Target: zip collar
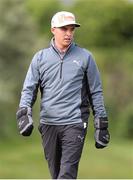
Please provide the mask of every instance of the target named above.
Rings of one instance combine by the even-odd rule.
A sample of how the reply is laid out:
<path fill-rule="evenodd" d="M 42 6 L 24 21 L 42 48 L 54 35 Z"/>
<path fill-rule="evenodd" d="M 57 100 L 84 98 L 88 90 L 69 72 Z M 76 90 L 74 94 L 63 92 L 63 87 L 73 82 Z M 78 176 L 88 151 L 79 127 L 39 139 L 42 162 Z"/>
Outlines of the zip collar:
<path fill-rule="evenodd" d="M 62 53 L 62 51 L 61 53 L 55 45 L 54 40 L 54 36 L 51 40 L 50 45 L 54 50 L 54 52 L 55 50 L 57 54 L 58 52 L 58 54 L 61 58 L 62 60 L 63 58 L 66 54 L 67 53 L 76 45 L 74 44 L 76 43 L 72 42 L 71 43 L 68 47 L 66 51 Z"/>

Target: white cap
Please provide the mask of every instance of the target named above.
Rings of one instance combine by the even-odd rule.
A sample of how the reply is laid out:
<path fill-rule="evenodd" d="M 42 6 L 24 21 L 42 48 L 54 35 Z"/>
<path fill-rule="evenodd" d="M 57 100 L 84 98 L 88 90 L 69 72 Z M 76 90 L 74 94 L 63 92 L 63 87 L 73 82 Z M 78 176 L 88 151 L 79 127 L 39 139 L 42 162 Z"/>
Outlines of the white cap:
<path fill-rule="evenodd" d="M 52 18 L 51 22 L 51 26 L 52 28 L 55 27 L 60 27 L 68 25 L 75 25 L 75 27 L 80 27 L 80 24 L 76 23 L 74 14 L 70 13 L 71 12 L 62 11 L 61 12 L 57 12 Z"/>

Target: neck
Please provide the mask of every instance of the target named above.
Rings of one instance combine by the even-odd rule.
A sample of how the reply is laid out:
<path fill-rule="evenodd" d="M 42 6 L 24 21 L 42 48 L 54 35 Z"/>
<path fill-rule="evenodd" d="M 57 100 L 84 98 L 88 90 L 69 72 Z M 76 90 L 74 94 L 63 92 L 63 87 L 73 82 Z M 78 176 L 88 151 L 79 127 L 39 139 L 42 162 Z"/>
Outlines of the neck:
<path fill-rule="evenodd" d="M 54 43 L 57 49 L 62 53 L 66 52 L 70 45 L 70 44 L 67 46 L 62 46 L 55 40 L 54 39 Z"/>

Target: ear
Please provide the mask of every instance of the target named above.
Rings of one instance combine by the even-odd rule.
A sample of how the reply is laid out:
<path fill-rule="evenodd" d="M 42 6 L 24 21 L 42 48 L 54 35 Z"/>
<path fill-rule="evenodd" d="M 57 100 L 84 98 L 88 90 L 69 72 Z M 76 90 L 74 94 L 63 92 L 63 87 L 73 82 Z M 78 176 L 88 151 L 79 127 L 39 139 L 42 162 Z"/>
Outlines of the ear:
<path fill-rule="evenodd" d="M 51 28 L 51 32 L 54 36 L 55 34 L 55 28 Z"/>

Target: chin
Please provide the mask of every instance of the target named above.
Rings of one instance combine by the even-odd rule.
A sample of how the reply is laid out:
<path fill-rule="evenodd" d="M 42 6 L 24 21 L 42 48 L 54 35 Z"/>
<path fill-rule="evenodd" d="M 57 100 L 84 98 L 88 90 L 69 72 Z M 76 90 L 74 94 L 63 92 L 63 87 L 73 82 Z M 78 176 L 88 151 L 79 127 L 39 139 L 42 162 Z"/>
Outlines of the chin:
<path fill-rule="evenodd" d="M 66 42 L 65 41 L 64 46 L 69 46 L 71 42 Z"/>

